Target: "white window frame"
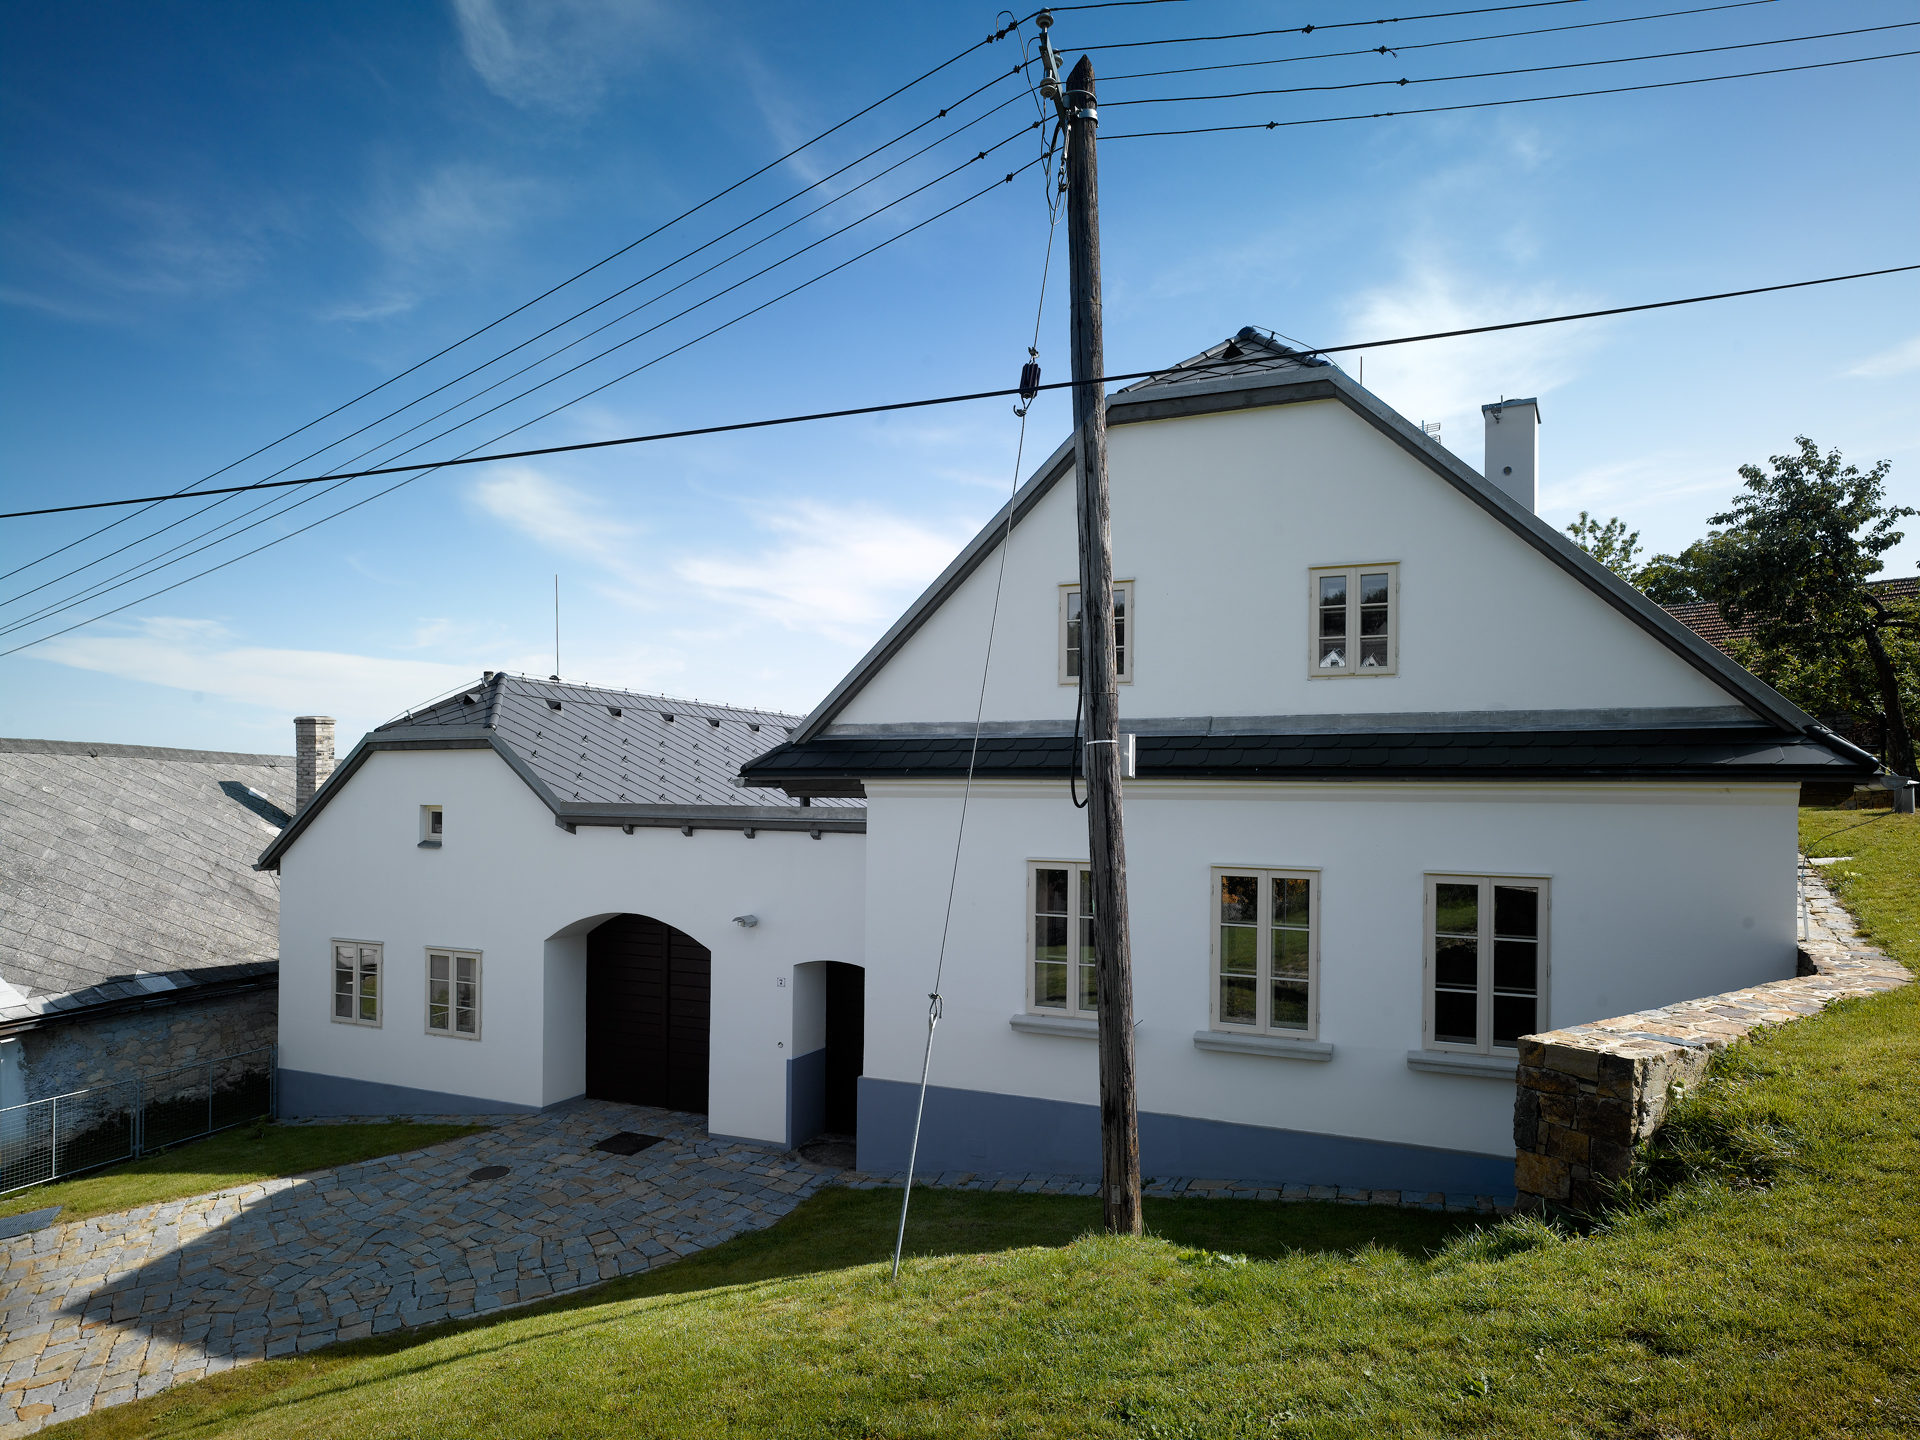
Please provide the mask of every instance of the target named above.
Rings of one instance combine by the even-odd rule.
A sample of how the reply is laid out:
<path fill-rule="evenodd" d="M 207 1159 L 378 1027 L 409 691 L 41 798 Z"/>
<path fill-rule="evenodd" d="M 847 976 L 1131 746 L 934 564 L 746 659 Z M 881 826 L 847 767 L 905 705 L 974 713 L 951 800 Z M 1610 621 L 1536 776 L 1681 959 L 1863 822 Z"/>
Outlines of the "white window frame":
<path fill-rule="evenodd" d="M 1083 917 L 1080 912 L 1085 888 L 1090 886 L 1089 862 L 1085 860 L 1029 860 L 1026 867 L 1024 953 L 1026 1006 L 1028 1014 L 1093 1021 L 1097 1018 L 1097 1007 L 1083 1007 L 1080 1002 L 1073 929 Z M 1066 870 L 1068 875 L 1068 978 L 1066 1006 L 1043 1005 L 1037 995 L 1038 936 L 1037 929 L 1039 889 L 1037 875 L 1042 870 Z"/>
<path fill-rule="evenodd" d="M 1227 865 L 1216 865 L 1210 870 L 1209 921 L 1210 1029 L 1222 1034 L 1267 1036 L 1285 1039 L 1317 1040 L 1321 983 L 1320 942 L 1322 899 L 1321 872 L 1316 868 Z M 1308 953 L 1308 1015 L 1305 1029 L 1271 1024 L 1272 949 L 1273 932 L 1271 880 L 1297 879 L 1309 882 Z M 1256 878 L 1259 882 L 1257 907 L 1256 1022 L 1250 1025 L 1227 1021 L 1222 1016 L 1222 879 L 1230 876 Z"/>
<path fill-rule="evenodd" d="M 1125 613 L 1123 637 L 1116 669 L 1118 683 L 1133 683 L 1138 635 L 1133 580 L 1114 581 L 1113 588 L 1121 597 Z M 1060 685 L 1079 685 L 1079 677 L 1069 670 L 1069 617 L 1070 597 L 1078 597 L 1082 590 L 1078 581 L 1061 584 L 1058 588 L 1057 645 L 1057 680 Z"/>
<path fill-rule="evenodd" d="M 330 942 L 329 995 L 328 1008 L 332 1022 L 378 1029 L 382 1026 L 384 993 L 384 943 L 336 938 Z M 339 1013 L 339 978 L 345 951 L 354 957 L 345 964 L 351 979 L 346 997 L 354 1013 L 344 1016 Z M 370 954 L 372 958 L 373 994 L 373 1014 L 371 1018 L 364 1017 L 366 961 Z"/>
<path fill-rule="evenodd" d="M 482 952 L 478 950 L 440 946 L 428 946 L 425 953 L 425 1031 L 428 1035 L 465 1040 L 478 1041 L 481 1037 L 482 999 Z M 470 961 L 472 966 L 472 1004 L 472 1031 L 468 1032 L 458 1029 L 458 985 L 458 968 L 461 961 Z M 434 961 L 441 958 L 446 959 L 448 974 L 447 1026 L 434 1025 L 435 989 Z"/>
<path fill-rule="evenodd" d="M 1374 563 L 1311 567 L 1308 576 L 1308 640 L 1307 669 L 1309 678 L 1326 679 L 1393 676 L 1397 674 L 1402 608 L 1400 603 L 1399 562 Z M 1347 626 L 1346 641 L 1350 661 L 1362 637 L 1356 633 L 1359 606 L 1357 602 L 1361 575 L 1386 573 L 1388 586 L 1387 664 L 1363 669 L 1356 662 L 1339 669 L 1322 669 L 1319 664 L 1321 632 L 1320 586 L 1323 578 L 1343 577 L 1347 584 Z"/>
<path fill-rule="evenodd" d="M 1491 968 L 1495 935 L 1492 891 L 1497 885 L 1533 889 L 1538 891 L 1534 1025 L 1528 1033 L 1541 1033 L 1549 1029 L 1551 958 L 1551 883 L 1548 877 L 1486 873 L 1430 872 L 1424 876 L 1423 925 L 1423 1045 L 1428 1051 L 1505 1056 L 1517 1054 L 1517 1045 L 1493 1042 L 1493 1002 L 1497 992 Z M 1476 967 L 1476 1043 L 1470 1044 L 1435 1039 L 1437 886 L 1442 883 L 1479 885 Z"/>
<path fill-rule="evenodd" d="M 442 805 L 432 804 L 423 804 L 420 808 L 420 848 L 438 848 L 442 845 L 444 830 L 444 811 Z"/>

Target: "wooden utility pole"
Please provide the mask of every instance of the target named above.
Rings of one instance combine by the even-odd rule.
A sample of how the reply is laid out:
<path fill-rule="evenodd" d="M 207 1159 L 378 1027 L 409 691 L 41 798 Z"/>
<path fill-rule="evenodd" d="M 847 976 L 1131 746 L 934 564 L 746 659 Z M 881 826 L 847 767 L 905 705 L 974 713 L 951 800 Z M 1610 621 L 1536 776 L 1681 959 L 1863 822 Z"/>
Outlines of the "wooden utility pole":
<path fill-rule="evenodd" d="M 1140 1235 L 1143 1228 L 1134 1058 L 1130 953 L 1122 806 L 1123 755 L 1119 726 L 1109 499 L 1099 234 L 1095 80 L 1090 60 L 1083 55 L 1062 86 L 1045 30 L 1052 18 L 1043 12 L 1040 18 L 1047 75 L 1066 130 L 1065 178 L 1071 277 L 1071 351 L 1081 609 L 1080 664 L 1085 707 L 1087 807 L 1097 988 L 1103 1220 L 1110 1233 Z"/>

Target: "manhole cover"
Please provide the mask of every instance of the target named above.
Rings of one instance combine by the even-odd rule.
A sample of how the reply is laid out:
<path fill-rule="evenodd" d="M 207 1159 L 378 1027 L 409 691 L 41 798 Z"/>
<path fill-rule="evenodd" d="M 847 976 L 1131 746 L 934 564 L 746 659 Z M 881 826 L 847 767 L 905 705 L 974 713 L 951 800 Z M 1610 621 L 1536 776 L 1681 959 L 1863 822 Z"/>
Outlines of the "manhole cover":
<path fill-rule="evenodd" d="M 797 1148 L 797 1153 L 803 1161 L 823 1168 L 842 1169 L 855 1169 L 857 1149 L 855 1139 L 849 1136 L 827 1134 L 818 1136 Z"/>
<path fill-rule="evenodd" d="M 469 1178 L 472 1182 L 497 1179 L 510 1174 L 509 1167 L 502 1165 L 487 1165 L 472 1171 Z"/>
<path fill-rule="evenodd" d="M 618 1132 L 596 1143 L 593 1149 L 612 1154 L 626 1156 L 634 1155 L 664 1141 L 666 1137 L 630 1132 Z"/>

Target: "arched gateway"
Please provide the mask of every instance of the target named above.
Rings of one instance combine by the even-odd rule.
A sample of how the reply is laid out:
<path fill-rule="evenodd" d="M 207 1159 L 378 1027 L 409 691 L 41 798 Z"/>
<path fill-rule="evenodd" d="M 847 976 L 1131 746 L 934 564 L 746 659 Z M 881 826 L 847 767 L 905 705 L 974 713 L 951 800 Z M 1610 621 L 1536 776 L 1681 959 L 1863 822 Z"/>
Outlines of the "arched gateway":
<path fill-rule="evenodd" d="M 598 925 L 587 937 L 585 1093 L 594 1098 L 649 1105 L 702 1114 L 707 1111 L 711 982 L 711 953 L 690 936 L 651 917 L 621 913 Z"/>

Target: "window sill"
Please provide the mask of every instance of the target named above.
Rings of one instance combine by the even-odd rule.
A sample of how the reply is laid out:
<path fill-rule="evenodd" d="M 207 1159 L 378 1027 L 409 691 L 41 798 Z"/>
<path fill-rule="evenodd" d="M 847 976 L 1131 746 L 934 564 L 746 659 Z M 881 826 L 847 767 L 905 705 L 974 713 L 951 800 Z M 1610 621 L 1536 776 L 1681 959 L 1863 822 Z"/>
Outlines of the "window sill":
<path fill-rule="evenodd" d="M 1406 1064 L 1410 1069 L 1432 1073 L 1465 1075 L 1511 1082 L 1517 1078 L 1518 1056 L 1493 1055 L 1427 1050 L 1416 1050 L 1407 1052 Z"/>
<path fill-rule="evenodd" d="M 1193 1042 L 1196 1049 L 1322 1063 L 1332 1060 L 1334 1047 L 1328 1042 L 1256 1033 L 1244 1034 L 1209 1030 L 1194 1033 Z"/>
<path fill-rule="evenodd" d="M 1028 1014 L 1016 1014 L 1009 1018 L 1010 1027 L 1017 1032 L 1098 1041 L 1097 1020 L 1065 1015 L 1055 1016 Z"/>
<path fill-rule="evenodd" d="M 438 840 L 427 839 L 419 842 L 417 848 L 426 849 L 437 849 L 442 848 L 442 842 Z"/>

